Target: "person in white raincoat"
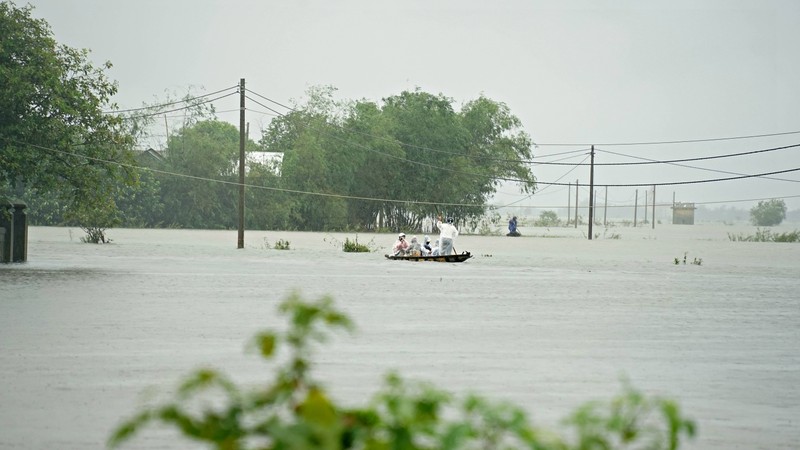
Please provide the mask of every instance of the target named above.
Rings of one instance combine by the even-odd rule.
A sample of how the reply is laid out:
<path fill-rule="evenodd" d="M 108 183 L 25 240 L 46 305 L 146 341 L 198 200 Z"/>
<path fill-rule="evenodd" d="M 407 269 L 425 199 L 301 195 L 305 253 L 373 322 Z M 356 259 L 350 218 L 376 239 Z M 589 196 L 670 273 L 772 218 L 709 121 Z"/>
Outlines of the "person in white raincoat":
<path fill-rule="evenodd" d="M 439 255 L 446 256 L 453 253 L 453 246 L 454 240 L 458 235 L 459 233 L 457 229 L 453 224 L 453 217 L 448 217 L 444 223 L 440 215 L 437 222 L 437 227 L 440 231 L 439 248 Z"/>

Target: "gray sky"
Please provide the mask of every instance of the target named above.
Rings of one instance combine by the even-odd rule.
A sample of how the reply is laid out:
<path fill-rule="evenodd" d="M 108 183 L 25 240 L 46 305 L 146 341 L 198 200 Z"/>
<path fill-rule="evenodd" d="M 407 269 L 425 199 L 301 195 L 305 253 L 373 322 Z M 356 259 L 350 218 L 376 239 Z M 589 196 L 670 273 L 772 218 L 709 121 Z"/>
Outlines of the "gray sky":
<path fill-rule="evenodd" d="M 118 105 L 126 109 L 165 98 L 165 90 L 183 96 L 191 86 L 196 94 L 231 87 L 245 77 L 248 89 L 285 104 L 303 97 L 309 86 L 333 85 L 339 99 L 379 99 L 417 88 L 453 98 L 457 107 L 481 94 L 507 104 L 538 144 L 536 159 L 552 162 L 571 155 L 548 156 L 589 147 L 544 144 L 597 144 L 596 164 L 704 157 L 800 144 L 800 134 L 680 144 L 614 146 L 610 144 L 713 139 L 800 131 L 800 2 L 793 0 L 492 1 L 370 0 L 225 1 L 199 0 L 31 0 L 35 16 L 48 20 L 59 43 L 91 50 L 94 62 L 112 61 L 109 76 L 119 82 Z M 596 184 L 652 184 L 712 179 L 800 168 L 799 147 L 753 155 L 671 165 L 595 167 Z M 784 198 L 790 210 L 800 208 L 800 171 L 756 179 L 657 187 L 657 200 L 696 202 L 712 202 L 708 207 L 750 208 L 755 203 L 746 199 Z M 502 189 L 499 202 L 546 208 L 567 206 L 567 187 L 540 185 L 541 193 L 525 200 L 511 185 Z M 533 171 L 541 182 L 589 182 L 589 167 L 536 166 Z M 608 204 L 633 204 L 636 187 L 611 187 Z M 270 115 L 248 112 L 252 138 L 272 119 Z M 216 103 L 217 111 L 237 109 L 239 97 L 233 96 Z M 238 112 L 222 112 L 218 117 L 238 124 Z M 585 155 L 576 155 L 560 162 L 580 163 Z"/>

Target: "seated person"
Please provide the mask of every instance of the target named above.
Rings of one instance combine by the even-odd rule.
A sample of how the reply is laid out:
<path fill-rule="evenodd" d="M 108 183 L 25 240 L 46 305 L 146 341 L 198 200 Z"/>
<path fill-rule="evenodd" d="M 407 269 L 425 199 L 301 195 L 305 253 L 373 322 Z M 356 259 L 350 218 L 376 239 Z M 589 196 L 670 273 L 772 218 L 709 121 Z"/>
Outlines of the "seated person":
<path fill-rule="evenodd" d="M 408 242 L 404 241 L 406 236 L 405 233 L 401 233 L 398 235 L 398 239 L 395 243 L 392 250 L 392 256 L 405 256 L 407 252 L 409 246 Z"/>
<path fill-rule="evenodd" d="M 437 239 L 432 249 L 431 255 L 434 256 L 438 256 L 440 255 L 439 240 Z"/>
<path fill-rule="evenodd" d="M 409 245 L 407 250 L 407 254 L 411 256 L 422 256 L 422 247 L 418 240 L 416 236 L 412 236 L 411 241 Z"/>
<path fill-rule="evenodd" d="M 424 243 L 422 246 L 422 252 L 423 256 L 428 256 L 432 254 L 433 249 L 431 245 L 430 239 L 428 235 L 424 235 Z"/>

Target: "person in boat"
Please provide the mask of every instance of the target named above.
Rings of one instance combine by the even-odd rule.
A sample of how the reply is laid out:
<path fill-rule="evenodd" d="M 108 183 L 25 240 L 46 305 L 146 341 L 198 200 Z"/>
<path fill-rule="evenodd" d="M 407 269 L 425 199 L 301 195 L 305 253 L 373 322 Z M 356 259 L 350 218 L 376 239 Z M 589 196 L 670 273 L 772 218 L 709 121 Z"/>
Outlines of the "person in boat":
<path fill-rule="evenodd" d="M 428 235 L 424 235 L 424 242 L 422 246 L 422 252 L 423 256 L 428 256 L 432 254 L 433 249 L 431 245 L 430 239 Z"/>
<path fill-rule="evenodd" d="M 440 233 L 439 245 L 440 249 L 440 255 L 446 256 L 453 253 L 453 244 L 455 239 L 459 233 L 457 229 L 453 224 L 454 220 L 452 217 L 448 217 L 446 221 L 443 222 L 441 216 L 439 216 L 437 223 Z"/>
<path fill-rule="evenodd" d="M 392 254 L 394 256 L 406 256 L 409 246 L 405 239 L 406 237 L 405 233 L 399 233 L 398 238 L 393 247 Z"/>
<path fill-rule="evenodd" d="M 432 248 L 431 252 L 431 256 L 439 256 L 440 254 L 439 241 L 438 238 L 435 242 L 434 246 Z"/>
<path fill-rule="evenodd" d="M 418 241 L 417 236 L 412 236 L 411 241 L 409 245 L 407 250 L 407 254 L 411 256 L 422 256 L 422 245 Z"/>
<path fill-rule="evenodd" d="M 517 217 L 513 216 L 511 220 L 509 220 L 508 228 L 509 232 L 506 236 L 519 236 L 520 234 L 517 230 Z"/>

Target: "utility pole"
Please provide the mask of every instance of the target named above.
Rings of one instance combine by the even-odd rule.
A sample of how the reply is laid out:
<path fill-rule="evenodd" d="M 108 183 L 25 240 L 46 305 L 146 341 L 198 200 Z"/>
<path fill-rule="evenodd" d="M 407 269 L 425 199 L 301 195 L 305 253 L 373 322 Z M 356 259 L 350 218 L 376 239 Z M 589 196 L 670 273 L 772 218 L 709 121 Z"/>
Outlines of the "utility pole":
<path fill-rule="evenodd" d="M 240 81 L 240 125 L 239 160 L 239 184 L 238 219 L 238 232 L 237 249 L 244 249 L 244 219 L 245 197 L 245 190 L 244 186 L 245 178 L 245 142 L 246 138 L 245 121 L 245 80 L 243 77 Z"/>
<path fill-rule="evenodd" d="M 566 225 L 568 228 L 568 223 L 570 219 L 571 215 L 571 181 L 568 185 L 568 204 L 566 218 Z"/>
<path fill-rule="evenodd" d="M 652 229 L 654 229 L 656 220 L 655 217 L 656 197 L 655 193 L 656 191 L 656 185 L 653 185 L 653 189 L 652 206 L 653 210 L 652 211 Z"/>
<path fill-rule="evenodd" d="M 590 155 L 591 156 L 590 161 L 589 202 L 589 214 L 588 239 L 592 240 L 593 225 L 594 219 L 594 158 L 595 154 L 594 149 L 594 145 L 592 145 Z"/>
<path fill-rule="evenodd" d="M 580 180 L 576 179 L 576 183 L 575 206 L 575 218 L 574 227 L 577 228 L 578 224 L 578 199 L 579 185 L 579 181 Z"/>
<path fill-rule="evenodd" d="M 637 225 L 638 204 L 638 188 L 636 191 L 635 197 L 634 216 L 633 227 L 635 228 Z"/>
<path fill-rule="evenodd" d="M 644 222 L 642 223 L 646 224 L 647 223 L 648 211 L 648 192 L 645 188 L 644 192 L 645 196 L 644 209 Z"/>
<path fill-rule="evenodd" d="M 605 189 L 604 209 L 604 220 L 603 222 L 604 226 L 607 226 L 607 201 L 608 195 L 607 197 L 608 191 L 608 186 L 606 186 Z"/>

